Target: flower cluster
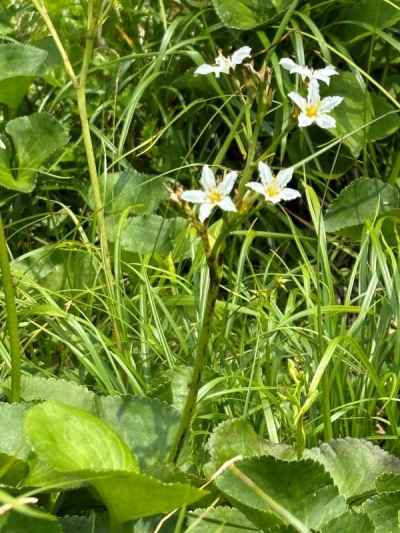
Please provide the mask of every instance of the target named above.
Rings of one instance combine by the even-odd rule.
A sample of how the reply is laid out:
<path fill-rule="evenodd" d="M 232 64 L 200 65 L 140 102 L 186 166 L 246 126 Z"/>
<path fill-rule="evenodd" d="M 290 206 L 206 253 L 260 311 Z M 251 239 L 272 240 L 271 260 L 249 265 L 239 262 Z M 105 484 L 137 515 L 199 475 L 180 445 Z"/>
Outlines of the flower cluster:
<path fill-rule="evenodd" d="M 215 59 L 215 65 L 206 64 L 202 64 L 195 70 L 195 74 L 206 75 L 214 73 L 217 78 L 219 78 L 221 73 L 225 74 L 229 74 L 231 70 L 235 70 L 236 66 L 241 65 L 244 60 L 251 57 L 251 48 L 247 46 L 244 46 L 235 51 L 231 56 L 225 57 L 220 51 L 218 56 Z"/>
<path fill-rule="evenodd" d="M 326 129 L 334 128 L 337 122 L 329 113 L 343 101 L 342 96 L 320 97 L 320 82 L 330 85 L 330 77 L 339 74 L 332 65 L 317 70 L 298 64 L 289 58 L 283 58 L 280 62 L 281 66 L 292 74 L 298 74 L 307 86 L 307 94 L 306 98 L 294 90 L 287 95 L 296 105 L 299 109 L 298 124 L 301 128 L 307 127 L 315 123 L 320 127 Z M 202 223 L 210 216 L 214 208 L 218 207 L 224 211 L 236 212 L 237 208 L 230 196 L 238 176 L 238 172 L 230 171 L 218 183 L 213 172 L 208 165 L 203 167 L 200 182 L 203 190 L 190 190 L 182 193 L 181 198 L 185 201 L 200 205 L 199 218 Z M 275 177 L 269 165 L 264 162 L 259 162 L 258 167 L 260 181 L 253 181 L 246 184 L 248 188 L 263 196 L 266 201 L 276 204 L 282 201 L 288 201 L 301 197 L 300 192 L 287 186 L 293 175 L 293 167 L 280 170 Z M 251 58 L 251 47 L 245 46 L 233 52 L 231 56 L 225 57 L 220 51 L 213 65 L 203 64 L 196 69 L 195 74 L 205 75 L 212 74 L 219 78 L 221 74 L 229 74 L 246 59 Z"/>
<path fill-rule="evenodd" d="M 202 190 L 191 190 L 183 192 L 181 196 L 183 200 L 191 203 L 200 204 L 199 219 L 202 223 L 209 217 L 215 207 L 218 207 L 224 211 L 236 212 L 237 209 L 230 196 L 238 176 L 238 172 L 232 171 L 228 173 L 218 184 L 212 171 L 207 165 L 203 167 L 200 182 L 202 186 Z M 260 182 L 249 182 L 246 186 L 264 197 L 266 201 L 276 204 L 283 200 L 286 201 L 292 200 L 301 196 L 298 190 L 286 187 L 293 175 L 293 168 L 283 169 L 275 177 L 270 168 L 266 163 L 260 162 L 258 166 Z"/>
<path fill-rule="evenodd" d="M 281 66 L 287 70 L 292 74 L 299 74 L 304 82 L 308 83 L 308 89 L 306 98 L 297 92 L 290 92 L 287 96 L 296 104 L 300 111 L 298 118 L 298 125 L 302 128 L 309 126 L 315 123 L 320 127 L 324 129 L 328 129 L 335 128 L 336 124 L 335 119 L 329 113 L 343 101 L 343 98 L 339 96 L 326 97 L 321 99 L 320 92 L 319 81 L 323 82 L 329 86 L 331 77 L 338 74 L 335 68 L 330 65 L 322 69 L 315 70 L 311 68 L 297 64 L 292 60 L 288 58 L 283 58 L 280 62 Z"/>

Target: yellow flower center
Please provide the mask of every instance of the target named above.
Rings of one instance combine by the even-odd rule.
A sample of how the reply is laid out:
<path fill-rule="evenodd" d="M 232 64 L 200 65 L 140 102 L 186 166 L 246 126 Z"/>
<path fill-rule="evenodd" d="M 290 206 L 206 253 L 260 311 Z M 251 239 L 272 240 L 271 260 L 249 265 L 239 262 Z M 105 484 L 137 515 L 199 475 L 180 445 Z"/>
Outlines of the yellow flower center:
<path fill-rule="evenodd" d="M 273 181 L 267 185 L 265 189 L 266 191 L 267 196 L 272 197 L 278 196 L 281 190 L 275 179 L 273 179 Z"/>
<path fill-rule="evenodd" d="M 314 118 L 318 115 L 319 106 L 316 104 L 312 104 L 314 105 L 308 105 L 306 110 L 306 114 L 309 118 L 313 119 Z"/>
<path fill-rule="evenodd" d="M 209 192 L 207 196 L 209 202 L 213 204 L 216 204 L 222 201 L 223 200 L 223 196 L 218 190 L 214 190 L 210 192 Z"/>

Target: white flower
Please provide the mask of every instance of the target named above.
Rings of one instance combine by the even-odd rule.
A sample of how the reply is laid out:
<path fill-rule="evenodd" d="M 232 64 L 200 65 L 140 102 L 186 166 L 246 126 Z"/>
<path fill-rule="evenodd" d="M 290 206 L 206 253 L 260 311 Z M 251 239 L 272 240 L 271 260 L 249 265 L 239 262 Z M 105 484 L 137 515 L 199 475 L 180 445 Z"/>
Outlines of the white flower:
<path fill-rule="evenodd" d="M 229 196 L 238 177 L 238 173 L 233 171 L 227 173 L 221 182 L 217 184 L 212 170 L 206 165 L 202 168 L 201 184 L 204 190 L 191 190 L 183 192 L 181 198 L 188 202 L 200 204 L 199 218 L 202 223 L 209 217 L 213 209 L 217 206 L 226 211 L 237 211 L 236 207 Z"/>
<path fill-rule="evenodd" d="M 334 118 L 328 114 L 343 101 L 343 97 L 337 96 L 328 97 L 320 99 L 319 89 L 318 85 L 313 85 L 309 84 L 307 99 L 296 92 L 292 92 L 288 94 L 289 98 L 300 108 L 301 112 L 298 118 L 298 123 L 301 128 L 309 126 L 315 123 L 320 127 L 326 129 L 335 128 L 336 122 Z"/>
<path fill-rule="evenodd" d="M 215 65 L 203 64 L 196 69 L 195 74 L 207 75 L 213 72 L 218 79 L 221 73 L 229 74 L 231 69 L 234 70 L 236 66 L 242 64 L 243 60 L 251 56 L 251 48 L 247 46 L 244 46 L 235 51 L 232 55 L 227 57 L 223 56 L 221 51 L 215 60 Z"/>
<path fill-rule="evenodd" d="M 258 168 L 261 182 L 248 182 L 247 187 L 264 196 L 266 200 L 276 204 L 283 200 L 284 201 L 292 200 L 301 196 L 300 192 L 294 189 L 286 187 L 292 178 L 293 174 L 293 168 L 284 169 L 279 172 L 276 177 L 272 173 L 271 169 L 266 163 L 260 162 Z"/>
<path fill-rule="evenodd" d="M 6 147 L 6 146 L 4 142 L 0 139 L 0 149 L 4 149 L 5 151 Z"/>
<path fill-rule="evenodd" d="M 318 81 L 322 81 L 328 85 L 330 84 L 330 77 L 338 74 L 337 70 L 331 65 L 329 65 L 324 68 L 315 70 L 306 66 L 295 63 L 292 59 L 288 58 L 283 58 L 280 62 L 281 66 L 287 70 L 292 74 L 299 74 L 304 82 L 307 78 L 311 84 L 317 84 L 318 86 Z"/>

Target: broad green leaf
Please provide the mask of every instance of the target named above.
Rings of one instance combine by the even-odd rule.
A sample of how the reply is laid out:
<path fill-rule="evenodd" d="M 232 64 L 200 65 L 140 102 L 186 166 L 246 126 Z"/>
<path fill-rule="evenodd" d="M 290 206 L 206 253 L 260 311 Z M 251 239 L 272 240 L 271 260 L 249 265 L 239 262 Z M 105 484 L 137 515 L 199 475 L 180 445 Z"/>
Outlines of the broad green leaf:
<path fill-rule="evenodd" d="M 332 115 L 336 120 L 336 128 L 329 131 L 337 137 L 340 137 L 355 132 L 344 141 L 351 151 L 354 157 L 358 157 L 364 145 L 368 138 L 368 128 L 360 129 L 361 127 L 371 121 L 373 117 L 373 110 L 371 100 L 365 84 L 362 79 L 349 72 L 345 72 L 332 79 L 329 89 L 324 89 L 323 96 L 342 96 L 344 99 L 341 104 L 332 111 Z"/>
<path fill-rule="evenodd" d="M 157 209 L 161 201 L 168 197 L 163 178 L 142 174 L 133 169 L 119 173 L 112 173 L 102 176 L 101 183 L 103 194 L 103 200 L 106 215 L 122 213 L 126 208 L 131 207 L 131 213 L 143 215 L 152 213 Z M 93 194 L 90 190 L 89 198 L 89 202 L 92 208 L 94 208 Z"/>
<path fill-rule="evenodd" d="M 400 197 L 397 188 L 380 180 L 374 179 L 362 178 L 353 182 L 342 190 L 338 196 L 327 210 L 325 221 L 325 229 L 329 232 L 339 231 L 349 227 L 362 225 L 366 220 L 371 220 L 392 210 L 399 207 Z"/>
<path fill-rule="evenodd" d="M 62 527 L 63 533 L 109 533 L 109 521 L 107 515 L 104 513 L 91 513 L 91 516 L 68 516 L 64 517 L 59 521 Z"/>
<path fill-rule="evenodd" d="M 399 511 L 400 509 L 400 492 L 384 494 L 378 495 L 367 500 L 362 506 L 362 510 L 369 516 L 375 527 L 375 533 L 400 533 Z"/>
<path fill-rule="evenodd" d="M 375 533 L 375 528 L 368 515 L 361 513 L 347 512 L 331 521 L 321 529 L 321 533 L 349 533 L 354 532 L 371 533 Z"/>
<path fill-rule="evenodd" d="M 96 414 L 116 431 L 134 452 L 142 468 L 148 468 L 164 461 L 172 444 L 180 417 L 178 412 L 167 404 L 156 399 L 128 397 L 123 398 L 111 397 L 99 397 L 96 402 Z"/>
<path fill-rule="evenodd" d="M 382 449 L 365 440 L 350 438 L 339 439 L 324 443 L 318 448 L 314 448 L 306 452 L 306 456 L 321 463 L 330 474 L 340 493 L 348 499 L 360 497 L 375 490 L 375 484 L 377 477 L 384 473 L 389 473 L 393 472 L 400 473 L 400 460 Z"/>
<path fill-rule="evenodd" d="M 53 153 L 63 147 L 68 141 L 68 136 L 64 128 L 56 119 L 46 112 L 41 112 L 29 116 L 19 117 L 8 122 L 6 127 L 6 131 L 11 138 L 15 149 L 17 161 L 17 169 L 15 177 L 13 172 L 10 167 L 10 159 L 9 161 L 11 147 L 9 143 L 4 154 L 1 155 L 0 166 L 0 184 L 7 188 L 26 193 L 32 192 L 35 186 L 35 177 L 41 166 Z"/>
<path fill-rule="evenodd" d="M 364 34 L 366 38 L 372 33 L 374 29 L 381 30 L 392 26 L 400 20 L 400 2 L 397 0 L 390 0 L 390 2 L 371 0 L 359 0 L 355 2 L 352 0 L 348 0 L 348 6 L 336 14 L 339 21 L 341 20 L 354 22 L 354 24 L 347 24 L 340 26 L 340 36 L 342 40 L 350 40 Z M 371 32 L 366 33 L 359 23 L 366 23 L 371 26 Z"/>
<path fill-rule="evenodd" d="M 400 492 L 400 473 L 386 473 L 380 475 L 376 480 L 376 488 L 378 492 Z"/>
<path fill-rule="evenodd" d="M 275 445 L 259 437 L 251 426 L 246 420 L 239 419 L 225 421 L 218 425 L 212 434 L 209 440 L 208 446 L 211 458 L 211 462 L 207 466 L 207 473 L 211 474 L 227 461 L 239 455 L 243 457 L 254 457 L 264 455 L 269 455 L 279 459 L 289 460 L 297 458 L 295 452 L 290 446 L 284 445 Z"/>
<path fill-rule="evenodd" d="M 110 513 L 121 523 L 143 517 L 169 512 L 182 506 L 194 503 L 207 495 L 207 492 L 185 483 L 176 482 L 172 483 L 166 483 L 149 475 L 138 472 L 98 471 L 85 469 L 61 473 L 56 471 L 45 471 L 45 466 L 42 466 L 42 476 L 36 472 L 34 476 L 28 478 L 29 486 L 50 487 L 59 486 L 65 490 L 77 488 L 83 484 L 90 483 L 94 487 Z"/>
<path fill-rule="evenodd" d="M 241 512 L 234 508 L 226 507 L 215 507 L 217 508 L 203 509 L 197 509 L 189 514 L 188 524 L 190 528 L 190 532 L 197 533 L 218 533 L 222 532 L 227 533 L 238 533 L 245 532 L 247 533 L 261 531 L 241 513 Z"/>
<path fill-rule="evenodd" d="M 24 403 L 15 404 L 11 404 L 0 402 L 0 482 L 6 485 L 14 486 L 27 475 L 27 459 L 30 452 L 31 448 L 25 437 L 23 430 L 23 422 L 26 412 L 32 406 Z"/>
<path fill-rule="evenodd" d="M 44 50 L 30 46 L 14 43 L 8 43 L 6 44 L 0 44 L 0 102 L 5 104 L 14 110 L 18 107 L 32 82 L 35 78 L 44 74 L 47 54 Z"/>
<path fill-rule="evenodd" d="M 96 480 L 93 484 L 107 506 L 109 512 L 115 516 L 119 522 L 124 522 L 138 518 L 169 512 L 182 506 L 192 504 L 204 497 L 207 493 L 188 484 L 178 483 L 164 483 L 156 479 L 141 473 L 115 473 L 101 479 Z"/>
<path fill-rule="evenodd" d="M 382 119 L 372 124 L 369 129 L 368 134 L 368 140 L 371 141 L 379 140 L 395 133 L 400 127 L 400 119 L 399 110 L 394 107 L 387 99 L 374 93 L 371 96 L 374 109 L 375 117 L 376 118 L 382 117 Z"/>
<path fill-rule="evenodd" d="M 39 458 L 54 469 L 63 472 L 70 472 L 82 470 L 105 471 L 113 470 L 128 471 L 137 470 L 138 466 L 136 460 L 126 444 L 120 438 L 110 426 L 88 412 L 51 400 L 33 407 L 27 414 L 25 418 L 25 430 L 32 445 Z"/>
<path fill-rule="evenodd" d="M 346 511 L 345 499 L 340 496 L 329 475 L 322 466 L 312 461 L 307 460 L 287 462 L 270 457 L 261 457 L 234 463 L 236 467 L 246 476 L 252 480 L 259 488 L 280 506 L 311 529 L 318 529 L 331 520 Z M 216 485 L 233 503 L 238 502 L 242 511 L 249 518 L 261 527 L 272 526 L 277 519 L 266 502 L 232 473 L 229 469 L 216 480 Z M 258 514 L 252 515 L 254 509 Z"/>
<path fill-rule="evenodd" d="M 143 215 L 129 218 L 124 225 L 121 232 L 121 249 L 126 252 L 144 255 L 153 253 L 161 255 L 168 255 L 174 248 L 176 239 L 184 234 L 188 223 L 182 218 L 164 218 L 157 215 Z M 107 221 L 109 229 L 109 234 L 111 241 L 115 241 L 118 234 L 118 222 L 108 217 Z"/>
<path fill-rule="evenodd" d="M 16 404 L 11 404 L 0 402 L 0 427 L 2 430 L 0 433 L 0 453 L 26 461 L 27 458 L 31 449 L 29 444 L 26 440 L 23 430 L 23 423 L 25 416 L 31 405 L 22 403 Z"/>
<path fill-rule="evenodd" d="M 82 385 L 61 379 L 43 378 L 36 376 L 23 376 L 21 386 L 21 396 L 24 401 L 55 400 L 71 406 L 90 411 L 112 427 L 133 451 L 142 467 L 150 468 L 158 463 L 162 463 L 167 455 L 179 421 L 179 414 L 173 407 L 157 399 L 130 397 L 97 396 Z"/>
<path fill-rule="evenodd" d="M 56 400 L 68 405 L 82 409 L 89 410 L 93 410 L 95 399 L 95 394 L 83 386 L 71 381 L 57 378 L 44 378 L 37 376 L 23 376 L 21 382 L 21 399 L 25 401 L 35 401 Z"/>
<path fill-rule="evenodd" d="M 128 447 L 108 424 L 89 413 L 54 401 L 48 401 L 32 408 L 28 413 L 25 420 L 25 430 L 39 459 L 56 471 L 52 481 L 57 480 L 57 472 L 66 475 L 58 478 L 62 482 L 64 480 L 72 486 L 76 483 L 88 481 L 93 485 L 110 512 L 119 523 L 137 518 L 170 511 L 183 505 L 191 504 L 203 497 L 206 493 L 187 484 L 179 483 L 168 484 L 144 474 L 137 472 L 138 465 Z M 45 472 L 45 478 L 52 480 L 49 472 Z"/>
<path fill-rule="evenodd" d="M 5 525 L 0 526 L 0 533 L 63 533 L 63 531 L 60 524 L 55 521 L 51 521 L 43 519 L 40 519 L 14 512 L 6 518 Z"/>
<path fill-rule="evenodd" d="M 266 23 L 277 14 L 277 10 L 282 9 L 287 6 L 291 2 L 288 0 L 213 0 L 214 7 L 219 17 L 225 26 L 238 29 L 247 30 Z"/>
<path fill-rule="evenodd" d="M 12 264 L 12 268 L 19 276 L 28 277 L 32 279 L 41 285 L 54 291 L 71 289 L 73 290 L 86 289 L 92 286 L 96 275 L 97 264 L 96 259 L 92 254 L 82 247 L 81 243 L 73 241 L 64 240 L 62 243 L 47 245 L 37 248 L 15 259 Z"/>

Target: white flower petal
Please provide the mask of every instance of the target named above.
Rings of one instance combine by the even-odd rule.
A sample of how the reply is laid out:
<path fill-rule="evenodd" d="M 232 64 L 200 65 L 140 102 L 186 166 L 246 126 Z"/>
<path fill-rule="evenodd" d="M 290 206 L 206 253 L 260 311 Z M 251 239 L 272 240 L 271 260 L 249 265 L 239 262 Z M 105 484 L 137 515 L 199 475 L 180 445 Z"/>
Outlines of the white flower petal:
<path fill-rule="evenodd" d="M 331 116 L 327 114 L 321 114 L 316 117 L 316 122 L 318 126 L 324 129 L 328 129 L 335 128 L 336 126 L 336 120 Z"/>
<path fill-rule="evenodd" d="M 218 192 L 219 192 L 225 196 L 230 194 L 233 188 L 238 176 L 238 172 L 234 171 L 230 171 L 232 172 L 227 173 L 222 182 L 217 185 L 217 188 Z"/>
<path fill-rule="evenodd" d="M 211 73 L 216 73 L 216 69 L 217 67 L 207 64 L 202 64 L 196 69 L 194 73 L 198 75 L 207 75 Z"/>
<path fill-rule="evenodd" d="M 308 127 L 309 126 L 313 124 L 314 120 L 303 113 L 301 113 L 298 117 L 298 124 L 300 128 Z"/>
<path fill-rule="evenodd" d="M 312 72 L 313 71 L 309 68 L 305 66 L 296 63 L 292 60 L 289 58 L 283 58 L 280 62 L 281 66 L 287 70 L 292 74 L 299 74 L 301 75 L 303 79 L 311 76 Z"/>
<path fill-rule="evenodd" d="M 266 200 L 275 204 L 279 203 L 282 199 L 281 195 L 281 191 L 278 195 L 272 196 L 266 196 Z"/>
<path fill-rule="evenodd" d="M 206 201 L 207 197 L 206 193 L 204 191 L 198 190 L 191 190 L 187 191 L 183 191 L 181 198 L 185 201 L 193 203 L 203 203 Z"/>
<path fill-rule="evenodd" d="M 4 142 L 0 139 L 0 149 L 6 149 L 6 146 Z"/>
<path fill-rule="evenodd" d="M 229 58 L 227 58 L 221 54 L 219 54 L 216 59 L 216 67 L 219 73 L 222 73 L 229 74 L 230 70 L 233 66 Z"/>
<path fill-rule="evenodd" d="M 308 105 L 318 105 L 319 107 L 320 100 L 319 85 L 316 81 L 311 81 L 308 87 L 307 102 Z"/>
<path fill-rule="evenodd" d="M 298 93 L 296 92 L 290 92 L 288 95 L 289 98 L 303 111 L 304 111 L 307 105 L 307 102 L 305 98 Z"/>
<path fill-rule="evenodd" d="M 251 53 L 252 49 L 248 46 L 245 46 L 240 48 L 233 53 L 231 57 L 231 62 L 233 66 L 240 65 L 244 60 L 245 59 L 251 57 Z"/>
<path fill-rule="evenodd" d="M 337 96 L 333 96 L 331 97 L 327 97 L 322 99 L 321 102 L 320 107 L 319 109 L 321 113 L 326 113 L 331 111 L 336 107 L 343 101 L 343 97 Z"/>
<path fill-rule="evenodd" d="M 293 167 L 289 167 L 291 168 L 283 169 L 277 174 L 276 179 L 277 183 L 281 189 L 282 188 L 285 187 L 290 181 L 292 178 L 294 170 Z"/>
<path fill-rule="evenodd" d="M 319 69 L 314 72 L 314 77 L 316 80 L 320 80 L 324 82 L 328 85 L 329 85 L 330 81 L 330 77 L 338 74 L 337 70 L 331 65 L 329 65 L 323 69 Z"/>
<path fill-rule="evenodd" d="M 248 182 L 246 186 L 251 189 L 257 193 L 262 195 L 265 196 L 266 194 L 265 190 L 265 186 L 259 182 Z"/>
<path fill-rule="evenodd" d="M 229 196 L 225 196 L 224 199 L 217 204 L 221 209 L 225 211 L 229 211 L 233 212 L 237 211 L 237 209 L 235 205 Z"/>
<path fill-rule="evenodd" d="M 213 171 L 212 170 L 208 165 L 204 165 L 202 169 L 202 173 L 201 177 L 200 182 L 202 186 L 205 191 L 210 191 L 216 189 L 216 183 Z"/>
<path fill-rule="evenodd" d="M 200 206 L 199 215 L 199 220 L 203 223 L 210 215 L 212 211 L 215 206 L 215 204 L 208 203 L 204 203 Z"/>
<path fill-rule="evenodd" d="M 267 185 L 273 180 L 273 175 L 269 165 L 263 162 L 259 162 L 258 167 L 258 169 L 262 183 L 266 186 Z"/>
<path fill-rule="evenodd" d="M 285 188 L 279 193 L 280 200 L 287 201 L 288 201 L 301 197 L 301 196 L 300 192 L 294 189 L 290 188 Z"/>
<path fill-rule="evenodd" d="M 288 58 L 282 58 L 280 61 L 280 65 L 285 69 L 292 73 L 293 69 L 297 67 L 298 66 L 292 59 Z"/>

